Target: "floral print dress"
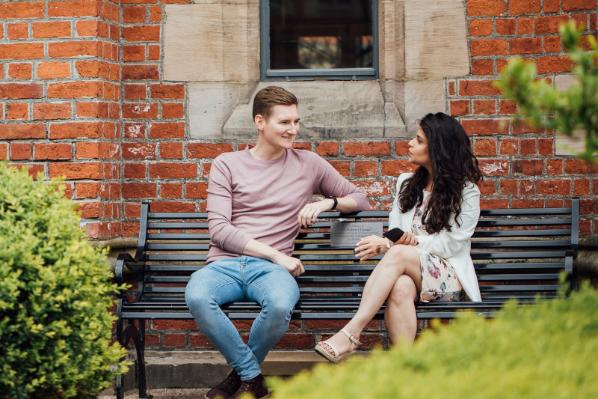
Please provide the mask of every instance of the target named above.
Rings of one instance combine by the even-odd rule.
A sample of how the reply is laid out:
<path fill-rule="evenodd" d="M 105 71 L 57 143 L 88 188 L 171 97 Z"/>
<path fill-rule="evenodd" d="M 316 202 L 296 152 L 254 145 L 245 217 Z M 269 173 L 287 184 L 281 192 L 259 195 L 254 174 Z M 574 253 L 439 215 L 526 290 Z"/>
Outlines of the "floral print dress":
<path fill-rule="evenodd" d="M 420 257 L 422 280 L 422 288 L 419 298 L 421 302 L 442 301 L 457 301 L 461 299 L 463 291 L 453 266 L 445 259 L 427 252 L 418 248 Z M 430 197 L 431 193 L 424 190 L 424 197 L 421 205 L 415 211 L 411 232 L 416 235 L 428 235 L 422 222 L 422 218 Z"/>

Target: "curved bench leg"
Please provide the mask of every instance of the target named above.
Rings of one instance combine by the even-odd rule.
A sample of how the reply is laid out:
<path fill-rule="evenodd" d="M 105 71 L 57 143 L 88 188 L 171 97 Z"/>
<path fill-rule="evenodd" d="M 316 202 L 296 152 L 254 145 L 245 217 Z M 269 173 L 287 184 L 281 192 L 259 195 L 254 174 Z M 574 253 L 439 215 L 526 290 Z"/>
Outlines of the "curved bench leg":
<path fill-rule="evenodd" d="M 115 393 L 116 399 L 124 399 L 124 377 L 123 373 L 116 376 L 115 387 Z M 123 320 L 119 318 L 116 324 L 116 334 L 118 342 L 124 347 L 123 332 Z M 125 359 L 121 359 L 121 361 L 123 360 Z"/>
<path fill-rule="evenodd" d="M 145 368 L 144 349 L 145 324 L 143 320 L 139 320 L 139 330 L 134 324 L 132 320 L 128 320 L 126 328 L 122 329 L 122 323 L 119 319 L 120 327 L 117 321 L 117 335 L 122 346 L 126 348 L 128 343 L 132 338 L 136 351 L 137 358 L 135 364 L 138 384 L 139 396 L 140 399 L 150 399 L 153 397 L 147 393 L 147 388 Z M 122 399 L 124 396 L 124 380 L 123 376 L 117 376 L 116 395 L 117 399 Z"/>

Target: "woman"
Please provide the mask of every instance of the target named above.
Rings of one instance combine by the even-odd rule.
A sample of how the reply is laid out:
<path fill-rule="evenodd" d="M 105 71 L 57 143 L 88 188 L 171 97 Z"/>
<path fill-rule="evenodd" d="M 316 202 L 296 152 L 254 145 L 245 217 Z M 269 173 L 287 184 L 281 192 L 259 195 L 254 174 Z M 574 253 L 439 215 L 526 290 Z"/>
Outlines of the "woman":
<path fill-rule="evenodd" d="M 400 174 L 397 184 L 397 193 L 389 218 L 389 229 L 398 228 L 404 231 L 398 240 L 394 242 L 385 237 L 371 236 L 360 239 L 355 249 L 357 258 L 365 260 L 382 253 L 386 253 L 366 282 L 358 311 L 345 327 L 329 339 L 318 343 L 314 350 L 332 362 L 337 362 L 360 346 L 359 337 L 362 331 L 386 301 L 385 322 L 393 344 L 402 341 L 412 343 L 415 338 L 417 324 L 415 302 L 446 301 L 460 300 L 464 291 L 471 301 L 481 301 L 478 283 L 470 253 L 471 240 L 480 214 L 480 193 L 476 184 L 482 177 L 468 137 L 457 120 L 443 113 L 427 114 L 422 120 L 416 135 L 409 143 L 409 161 L 418 166 L 415 172 Z"/>

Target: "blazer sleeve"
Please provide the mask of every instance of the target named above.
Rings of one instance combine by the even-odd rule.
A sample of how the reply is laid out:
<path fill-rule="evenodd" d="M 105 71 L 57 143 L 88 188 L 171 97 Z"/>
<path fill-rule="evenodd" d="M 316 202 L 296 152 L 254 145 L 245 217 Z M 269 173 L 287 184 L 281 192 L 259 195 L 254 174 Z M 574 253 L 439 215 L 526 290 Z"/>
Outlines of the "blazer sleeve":
<path fill-rule="evenodd" d="M 400 227 L 400 215 L 399 198 L 400 190 L 401 186 L 406 179 L 412 175 L 412 173 L 403 173 L 398 176 L 395 195 L 390 213 L 389 214 L 389 229 Z"/>
<path fill-rule="evenodd" d="M 443 258 L 450 258 L 464 249 L 468 244 L 475 230 L 480 214 L 480 191 L 474 184 L 470 183 L 464 191 L 463 196 L 462 209 L 458 218 L 461 223 L 458 225 L 452 222 L 451 231 L 444 229 L 437 233 L 429 235 L 417 235 L 418 247 L 432 254 L 438 255 Z"/>

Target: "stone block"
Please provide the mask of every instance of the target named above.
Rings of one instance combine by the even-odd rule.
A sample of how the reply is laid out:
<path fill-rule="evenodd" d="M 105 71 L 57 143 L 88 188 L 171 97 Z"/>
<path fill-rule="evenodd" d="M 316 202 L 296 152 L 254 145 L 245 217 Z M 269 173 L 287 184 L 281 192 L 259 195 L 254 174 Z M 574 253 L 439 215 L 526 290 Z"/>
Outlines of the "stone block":
<path fill-rule="evenodd" d="M 417 1 L 404 1 L 404 14 L 405 34 L 404 38 L 405 54 L 405 79 L 426 80 L 467 75 L 470 70 L 467 40 L 467 30 L 464 1 L 460 0 L 419 0 Z"/>

